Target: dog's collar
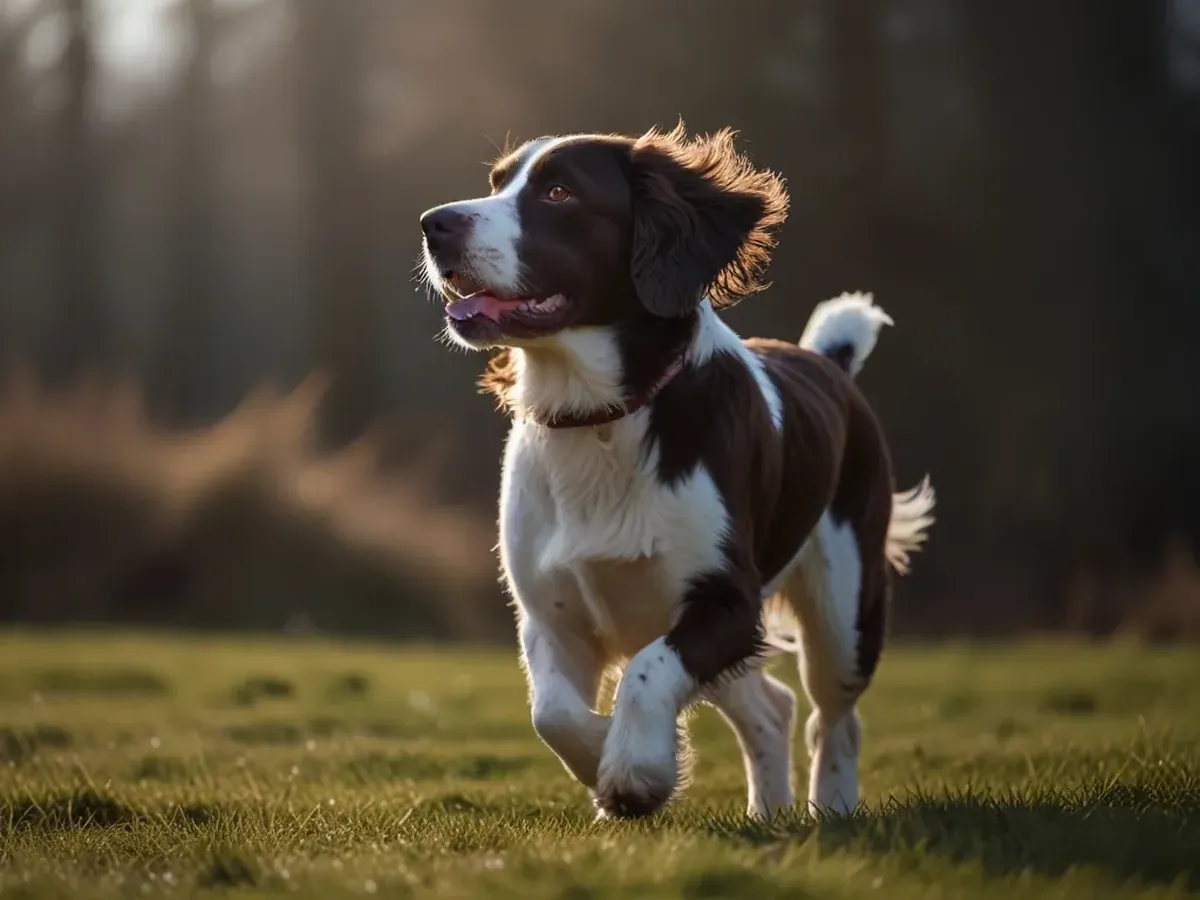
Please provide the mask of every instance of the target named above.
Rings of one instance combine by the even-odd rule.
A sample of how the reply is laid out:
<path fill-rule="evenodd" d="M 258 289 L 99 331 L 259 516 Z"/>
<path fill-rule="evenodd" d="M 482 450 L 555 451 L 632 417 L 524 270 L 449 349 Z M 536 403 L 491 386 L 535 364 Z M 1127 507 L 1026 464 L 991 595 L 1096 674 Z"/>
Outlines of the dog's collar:
<path fill-rule="evenodd" d="M 662 373 L 644 392 L 625 400 L 621 404 L 606 406 L 588 413 L 558 413 L 548 416 L 542 416 L 532 412 L 526 412 L 523 417 L 542 426 L 554 429 L 561 429 L 595 427 L 613 423 L 640 410 L 652 402 L 658 395 L 685 367 L 687 350 L 677 355 Z"/>

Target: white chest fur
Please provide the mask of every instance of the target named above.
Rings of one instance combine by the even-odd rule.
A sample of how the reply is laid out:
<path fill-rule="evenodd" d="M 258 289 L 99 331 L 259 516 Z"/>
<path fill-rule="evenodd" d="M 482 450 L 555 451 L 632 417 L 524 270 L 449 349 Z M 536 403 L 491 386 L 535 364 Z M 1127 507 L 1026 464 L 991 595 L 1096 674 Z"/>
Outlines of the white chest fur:
<path fill-rule="evenodd" d="M 690 579 L 721 566 L 721 542 L 729 525 L 724 503 L 707 470 L 701 466 L 676 486 L 666 487 L 657 479 L 656 449 L 643 443 L 649 413 L 644 411 L 606 427 L 553 430 L 517 421 L 506 446 L 501 496 L 500 549 L 506 579 L 523 614 L 597 640 L 609 655 L 626 657 L 669 630 Z"/>

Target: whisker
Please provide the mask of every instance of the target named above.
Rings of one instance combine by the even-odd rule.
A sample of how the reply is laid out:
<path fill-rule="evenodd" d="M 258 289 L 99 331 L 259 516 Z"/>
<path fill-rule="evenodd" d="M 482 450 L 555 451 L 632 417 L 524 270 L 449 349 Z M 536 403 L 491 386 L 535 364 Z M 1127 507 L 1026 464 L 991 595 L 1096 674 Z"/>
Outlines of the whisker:
<path fill-rule="evenodd" d="M 529 276 L 529 270 L 527 264 L 522 261 L 518 260 L 518 269 L 516 277 L 515 292 L 522 295 L 529 293 L 530 289 Z"/>
<path fill-rule="evenodd" d="M 484 135 L 485 140 L 490 144 L 497 154 L 497 158 L 502 157 L 505 153 L 501 146 L 489 135 Z M 495 164 L 496 159 L 489 161 L 483 161 L 482 164 L 489 167 Z"/>

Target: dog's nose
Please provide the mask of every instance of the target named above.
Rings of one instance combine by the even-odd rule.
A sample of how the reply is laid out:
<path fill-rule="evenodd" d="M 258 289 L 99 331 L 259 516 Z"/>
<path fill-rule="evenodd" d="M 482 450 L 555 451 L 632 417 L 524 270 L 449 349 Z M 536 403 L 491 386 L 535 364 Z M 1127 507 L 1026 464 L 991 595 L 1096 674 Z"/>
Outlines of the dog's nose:
<path fill-rule="evenodd" d="M 471 223 L 470 217 L 452 207 L 443 206 L 426 211 L 419 220 L 429 249 L 435 254 L 450 251 L 461 246 Z"/>

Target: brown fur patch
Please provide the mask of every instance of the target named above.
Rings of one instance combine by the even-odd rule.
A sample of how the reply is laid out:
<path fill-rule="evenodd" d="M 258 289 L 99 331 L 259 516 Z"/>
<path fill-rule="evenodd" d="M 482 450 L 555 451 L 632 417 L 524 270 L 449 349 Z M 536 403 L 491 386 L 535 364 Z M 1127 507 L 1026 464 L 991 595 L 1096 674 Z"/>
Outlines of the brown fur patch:
<path fill-rule="evenodd" d="M 783 427 L 776 429 L 755 378 L 738 355 L 720 352 L 703 365 L 682 374 L 654 405 L 648 439 L 658 443 L 659 476 L 666 484 L 678 483 L 703 464 L 723 496 L 734 529 L 725 545 L 726 565 L 719 586 L 710 579 L 697 579 L 671 641 L 688 667 L 703 682 L 754 653 L 761 613 L 760 592 L 791 562 L 827 508 L 836 522 L 850 524 L 859 546 L 863 576 L 859 603 L 858 673 L 864 687 L 874 670 L 883 644 L 889 583 L 885 546 L 892 496 L 891 464 L 884 436 L 865 398 L 847 374 L 829 359 L 781 341 L 751 338 L 744 344 L 762 359 L 782 401 Z"/>
<path fill-rule="evenodd" d="M 711 135 L 688 136 L 682 119 L 669 133 L 652 128 L 633 143 L 631 155 L 636 175 L 647 183 L 640 202 L 668 206 L 668 224 L 685 236 L 689 228 L 702 234 L 704 227 L 729 227 L 730 222 L 693 218 L 696 211 L 708 215 L 705 205 L 720 204 L 727 218 L 741 206 L 746 225 L 735 222 L 728 260 L 721 260 L 719 269 L 699 286 L 716 308 L 726 307 L 770 285 L 762 279 L 776 243 L 776 232 L 788 216 L 789 199 L 783 177 L 771 171 L 757 168 L 734 147 L 735 130 L 724 128 Z M 646 252 L 660 252 L 669 248 L 654 245 L 641 248 Z"/>

